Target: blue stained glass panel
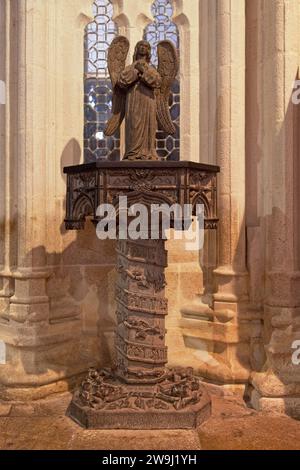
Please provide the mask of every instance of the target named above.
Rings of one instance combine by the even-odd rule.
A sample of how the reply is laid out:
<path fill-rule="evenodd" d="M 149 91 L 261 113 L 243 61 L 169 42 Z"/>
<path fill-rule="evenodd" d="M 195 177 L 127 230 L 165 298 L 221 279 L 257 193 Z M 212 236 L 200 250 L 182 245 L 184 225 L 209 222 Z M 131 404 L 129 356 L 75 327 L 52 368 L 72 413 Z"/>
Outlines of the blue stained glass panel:
<path fill-rule="evenodd" d="M 120 136 L 105 137 L 103 133 L 112 107 L 112 98 L 111 85 L 107 65 L 107 51 L 111 42 L 118 33 L 117 27 L 113 20 L 113 6 L 110 0 L 95 0 L 93 5 L 94 19 L 86 28 L 85 37 L 85 118 L 84 136 L 85 150 L 85 161 L 92 161 L 105 158 L 113 160 L 120 160 Z M 150 42 L 152 49 L 152 63 L 157 66 L 158 61 L 156 48 L 159 41 L 166 39 L 170 39 L 179 50 L 179 35 L 177 27 L 172 21 L 173 8 L 170 0 L 155 0 L 152 6 L 152 13 L 155 21 L 145 29 L 144 38 Z M 170 101 L 172 119 L 176 128 L 176 135 L 169 137 L 164 132 L 159 130 L 157 136 L 157 150 L 160 157 L 179 161 L 180 143 L 180 132 L 179 128 L 180 116 L 180 85 L 179 76 L 173 85 Z"/>
<path fill-rule="evenodd" d="M 170 0 L 155 0 L 151 9 L 154 20 L 155 21 L 146 27 L 144 33 L 144 39 L 150 43 L 152 51 L 152 64 L 157 67 L 158 63 L 157 50 L 158 43 L 163 40 L 170 40 L 175 46 L 179 54 L 179 32 L 176 24 L 172 22 L 173 8 Z M 157 133 L 157 153 L 162 159 L 180 160 L 180 132 L 179 128 L 180 120 L 180 82 L 179 75 L 174 82 L 172 88 L 169 103 L 171 107 L 171 116 L 176 128 L 176 134 L 173 136 L 169 136 L 161 130 L 159 129 Z"/>
<path fill-rule="evenodd" d="M 84 150 L 85 161 L 90 162 L 100 159 L 112 159 L 116 160 L 120 159 L 120 145 L 119 134 L 112 137 L 104 137 L 104 131 L 109 117 L 111 113 L 112 103 L 112 92 L 107 63 L 107 54 L 108 48 L 114 38 L 118 33 L 118 28 L 112 19 L 113 15 L 113 6 L 110 0 L 95 0 L 93 6 L 94 20 L 87 25 L 85 32 L 85 49 L 84 53 L 85 63 L 84 105 L 85 103 Z"/>

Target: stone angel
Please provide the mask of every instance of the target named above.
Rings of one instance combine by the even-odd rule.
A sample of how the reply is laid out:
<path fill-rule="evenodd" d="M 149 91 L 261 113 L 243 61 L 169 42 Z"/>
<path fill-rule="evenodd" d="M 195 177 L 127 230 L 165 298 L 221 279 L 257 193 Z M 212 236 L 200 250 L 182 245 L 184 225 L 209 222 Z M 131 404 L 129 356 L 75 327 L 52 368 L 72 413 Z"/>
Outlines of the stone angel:
<path fill-rule="evenodd" d="M 124 160 L 158 160 L 156 149 L 156 132 L 159 124 L 161 129 L 168 134 L 175 134 L 175 128 L 170 116 L 169 103 L 169 97 L 172 84 L 178 72 L 178 56 L 174 46 L 169 40 L 162 41 L 157 45 L 158 61 L 158 70 L 150 64 L 151 56 L 151 45 L 146 41 L 140 41 L 136 44 L 132 65 L 125 66 L 129 48 L 129 41 L 124 36 L 119 36 L 112 41 L 108 51 L 108 67 L 112 83 L 113 94 L 112 115 L 105 130 L 105 135 L 111 136 L 118 130 L 125 117 L 125 130 L 126 142 Z"/>

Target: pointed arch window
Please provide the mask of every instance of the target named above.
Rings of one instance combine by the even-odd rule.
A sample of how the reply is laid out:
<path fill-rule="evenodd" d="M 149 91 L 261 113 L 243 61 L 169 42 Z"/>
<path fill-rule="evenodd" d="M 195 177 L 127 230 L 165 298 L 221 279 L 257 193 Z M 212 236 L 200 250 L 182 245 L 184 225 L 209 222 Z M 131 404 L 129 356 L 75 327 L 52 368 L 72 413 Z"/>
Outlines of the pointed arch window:
<path fill-rule="evenodd" d="M 152 48 L 152 62 L 156 67 L 158 63 L 157 50 L 157 44 L 163 40 L 170 40 L 175 46 L 179 54 L 179 32 L 176 24 L 172 22 L 173 8 L 170 0 L 155 0 L 151 9 L 154 20 L 151 24 L 146 27 L 144 33 L 144 39 L 150 43 Z M 180 159 L 180 81 L 179 74 L 173 85 L 169 103 L 171 108 L 171 117 L 176 129 L 176 132 L 174 136 L 169 136 L 160 130 L 157 133 L 157 153 L 162 158 L 175 161 Z"/>
<path fill-rule="evenodd" d="M 120 156 L 120 136 L 104 137 L 104 130 L 112 109 L 112 95 L 111 84 L 107 64 L 107 54 L 108 48 L 114 38 L 118 33 L 118 29 L 113 20 L 113 6 L 111 0 L 94 0 L 93 7 L 94 20 L 86 26 L 85 32 L 84 49 L 84 61 L 85 65 L 84 76 L 84 117 L 85 121 L 84 130 L 84 158 L 85 162 L 90 162 L 102 159 L 119 160 Z"/>

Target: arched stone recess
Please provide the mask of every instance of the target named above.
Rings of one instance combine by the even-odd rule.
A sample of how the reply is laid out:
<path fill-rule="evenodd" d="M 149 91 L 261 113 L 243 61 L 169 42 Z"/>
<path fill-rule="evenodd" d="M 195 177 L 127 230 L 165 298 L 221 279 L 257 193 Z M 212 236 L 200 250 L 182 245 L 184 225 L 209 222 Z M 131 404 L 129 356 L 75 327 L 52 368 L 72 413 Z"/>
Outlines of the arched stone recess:
<path fill-rule="evenodd" d="M 202 0 L 199 4 L 199 62 L 199 83 L 200 89 L 199 93 L 200 103 L 200 160 L 212 164 L 216 164 L 216 124 L 217 102 L 217 76 L 216 72 L 217 62 L 217 42 L 216 44 L 217 33 L 216 28 L 217 22 L 216 18 L 217 4 L 217 0 Z"/>
<path fill-rule="evenodd" d="M 144 29 L 144 39 L 150 43 L 152 51 L 152 62 L 154 66 L 158 67 L 158 62 L 157 47 L 159 42 L 163 40 L 170 40 L 179 53 L 180 40 L 179 31 L 176 25 L 173 21 L 173 8 L 172 1 L 168 0 L 154 0 L 151 7 L 151 11 L 153 18 L 152 22 Z M 180 120 L 181 94 L 180 90 L 181 84 L 179 72 L 172 85 L 169 102 L 171 118 L 175 129 L 174 135 L 170 135 L 166 133 L 158 127 L 156 138 L 157 155 L 161 158 L 167 160 L 172 160 L 176 161 L 180 160 L 180 144 L 181 140 L 180 125 Z"/>
<path fill-rule="evenodd" d="M 228 368 L 220 375 L 221 381 L 243 384 L 248 383 L 255 355 L 259 352 L 256 345 L 260 337 L 260 312 L 252 308 L 249 302 L 249 279 L 246 263 L 246 248 L 245 225 L 246 210 L 245 197 L 245 113 L 246 67 L 245 44 L 246 30 L 245 1 L 224 1 L 216 2 L 216 106 L 216 151 L 217 163 L 223 168 L 219 180 L 219 204 L 220 224 L 218 234 L 218 266 L 214 273 L 216 288 L 214 296 L 214 308 L 215 322 L 225 325 L 226 334 L 223 340 L 224 348 L 223 358 Z"/>
<path fill-rule="evenodd" d="M 116 23 L 113 19 L 114 13 L 114 6 L 111 0 L 93 0 L 91 7 L 93 18 L 84 29 L 84 142 L 84 158 L 85 162 L 90 162 L 107 159 L 112 160 L 120 160 L 120 135 L 119 131 L 114 135 L 109 137 L 104 135 L 104 131 L 108 120 L 112 110 L 112 91 L 108 68 L 108 49 L 112 41 L 120 32 Z"/>
<path fill-rule="evenodd" d="M 0 321 L 7 321 L 9 314 L 9 306 L 10 298 L 13 294 L 14 284 L 11 274 L 11 266 L 15 264 L 16 244 L 15 230 L 12 230 L 14 218 L 14 209 L 13 198 L 15 186 L 13 172 L 13 162 L 10 158 L 9 152 L 11 139 L 10 129 L 11 129 L 11 116 L 10 112 L 11 106 L 10 93 L 10 62 L 11 58 L 10 51 L 12 47 L 10 43 L 10 35 L 14 29 L 12 24 L 13 20 L 12 15 L 12 3 L 5 0 L 1 0 L 0 5 L 1 14 L 0 17 L 0 42 L 2 46 L 0 53 L 0 152 L 1 156 L 0 161 L 0 260 Z"/>
<path fill-rule="evenodd" d="M 130 42 L 130 51 L 128 55 L 128 62 L 130 62 L 136 42 L 141 39 L 143 29 L 151 20 L 147 15 L 148 1 L 140 2 L 139 7 L 131 0 L 122 1 L 118 0 L 93 0 L 91 7 L 94 17 L 85 29 L 85 120 L 84 137 L 85 161 L 89 162 L 100 159 L 119 160 L 124 153 L 125 142 L 124 129 L 124 122 L 120 131 L 113 136 L 109 137 L 104 137 L 104 129 L 112 108 L 112 96 L 110 79 L 107 64 L 107 50 L 114 36 L 118 34 L 126 36 Z"/>
<path fill-rule="evenodd" d="M 128 38 L 130 34 L 130 31 L 129 20 L 126 14 L 123 13 L 117 14 L 115 12 L 112 18 L 113 20 L 116 24 L 120 35 L 126 36 Z M 116 7 L 114 7 L 114 11 L 116 11 Z M 114 5 L 114 2 L 111 3 Z"/>
<path fill-rule="evenodd" d="M 199 10 L 200 6 L 198 0 L 191 0 L 187 2 L 182 0 L 172 0 L 172 4 L 174 8 L 172 20 L 178 28 L 180 40 L 180 77 L 181 97 L 180 95 L 181 111 L 180 128 L 181 160 L 200 161 L 205 161 L 205 156 L 200 156 L 200 139 L 199 135 L 200 125 L 200 111 L 199 107 L 200 99 L 200 73 L 199 58 L 200 54 L 199 35 Z"/>
<path fill-rule="evenodd" d="M 128 56 L 129 63 L 133 55 L 135 44 L 143 38 L 143 32 L 145 27 L 152 21 L 151 12 L 151 8 L 152 0 L 142 0 L 138 2 L 135 0 L 112 0 L 114 7 L 114 14 L 113 18 L 120 28 L 120 34 L 124 34 L 130 42 L 130 50 Z"/>
<path fill-rule="evenodd" d="M 299 132 L 300 115 L 299 106 L 293 102 L 293 97 L 295 80 L 299 80 L 300 34 L 300 0 L 278 0 L 272 5 L 265 1 L 262 6 L 258 3 L 247 0 L 247 9 L 249 16 L 249 31 L 254 30 L 257 41 L 254 45 L 256 54 L 250 57 L 252 67 L 257 69 L 256 82 L 252 81 L 252 101 L 249 105 L 248 114 L 255 112 L 255 122 L 250 122 L 250 131 L 260 137 L 256 140 L 248 138 L 248 169 L 254 195 L 248 203 L 248 244 L 255 253 L 255 235 L 264 255 L 262 265 L 263 278 L 264 282 L 260 290 L 263 307 L 265 349 L 266 357 L 261 371 L 252 373 L 252 404 L 258 409 L 275 411 L 289 414 L 299 420 L 300 370 L 293 356 L 296 349 L 294 343 L 299 340 L 300 283 L 299 258 Z M 256 274 L 250 265 L 253 277 Z M 256 110 L 252 107 L 256 102 Z"/>
<path fill-rule="evenodd" d="M 80 315 L 80 310 L 69 304 L 69 313 L 65 317 L 60 304 L 59 313 L 54 323 L 52 295 L 49 291 L 49 279 L 56 279 L 59 269 L 62 273 L 68 264 L 78 262 L 78 251 L 70 260 L 64 254 L 76 241 L 76 234 L 64 234 L 61 228 L 64 219 L 65 181 L 61 169 L 64 165 L 82 162 L 83 94 L 82 82 L 83 56 L 77 52 L 82 50 L 83 29 L 90 16 L 90 0 L 69 0 L 48 2 L 29 0 L 12 0 L 1 3 L 1 11 L 5 11 L 5 42 L 5 57 L 4 68 L 6 87 L 4 159 L 0 161 L 4 168 L 0 175 L 5 187 L 4 225 L 5 261 L 1 260 L 0 291 L 0 340 L 5 342 L 7 355 L 0 369 L 0 380 L 3 399 L 15 398 L 26 399 L 46 395 L 54 391 L 67 389 L 72 377 L 87 368 L 87 362 L 79 358 L 78 339 L 80 335 L 81 322 L 76 320 Z"/>
<path fill-rule="evenodd" d="M 199 147 L 200 143 L 199 132 L 200 127 L 199 116 L 200 86 L 199 53 L 199 2 L 196 0 L 190 0 L 187 2 L 180 0 L 169 0 L 174 10 L 171 20 L 177 26 L 180 39 L 180 74 L 179 72 L 181 90 L 180 101 L 181 111 L 180 116 L 180 143 L 182 149 L 180 159 L 185 160 L 199 161 Z M 153 0 L 144 0 L 138 2 L 138 9 L 136 0 L 112 0 L 114 8 L 114 14 L 113 19 L 118 25 L 121 34 L 125 34 L 130 41 L 130 50 L 129 61 L 133 53 L 135 44 L 143 37 L 146 27 L 153 22 L 153 17 L 151 11 Z"/>
<path fill-rule="evenodd" d="M 218 193 L 220 224 L 218 232 L 218 261 L 219 265 L 217 269 L 208 261 L 207 266 L 203 266 L 203 272 L 213 290 L 207 292 L 205 285 L 201 304 L 188 306 L 182 309 L 183 318 L 181 324 L 186 345 L 194 349 L 193 357 L 198 359 L 198 369 L 200 374 L 208 379 L 231 385 L 237 390 L 244 391 L 249 379 L 252 367 L 260 353 L 259 349 L 261 313 L 249 306 L 248 289 L 248 275 L 246 266 L 245 213 L 245 14 L 245 3 L 239 0 L 204 0 L 198 4 L 197 21 L 189 17 L 191 36 L 194 27 L 198 24 L 196 33 L 198 44 L 197 54 L 200 59 L 196 62 L 198 67 L 200 112 L 199 117 L 201 160 L 219 164 L 222 172 L 218 178 Z M 213 257 L 215 249 L 215 242 L 209 233 L 209 243 L 208 252 L 203 252 L 203 258 Z M 192 8 L 194 2 L 178 2 L 178 10 L 187 13 L 186 7 Z"/>

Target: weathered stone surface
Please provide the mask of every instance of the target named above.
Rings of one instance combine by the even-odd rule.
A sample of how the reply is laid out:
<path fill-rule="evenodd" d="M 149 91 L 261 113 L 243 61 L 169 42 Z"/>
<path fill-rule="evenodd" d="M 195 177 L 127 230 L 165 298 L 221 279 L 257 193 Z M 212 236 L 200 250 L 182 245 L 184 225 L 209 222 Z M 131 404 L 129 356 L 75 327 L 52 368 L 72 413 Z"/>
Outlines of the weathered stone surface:
<path fill-rule="evenodd" d="M 152 227 L 146 228 L 145 239 L 134 240 L 130 235 L 119 237 L 117 244 L 117 277 L 115 291 L 117 325 L 115 331 L 115 362 L 111 370 L 91 370 L 74 395 L 68 413 L 74 420 L 89 428 L 170 428 L 176 425 L 182 428 L 196 427 L 210 415 L 210 398 L 191 368 L 166 370 L 167 350 L 165 343 L 165 317 L 168 312 L 168 303 L 165 297 L 167 255 L 160 221 L 158 223 L 159 239 L 152 239 Z M 172 206 L 176 201 L 183 207 L 188 201 L 193 208 L 189 217 L 196 213 L 196 203 L 205 202 L 204 221 L 205 228 L 213 229 L 217 227 L 216 211 L 216 174 L 220 168 L 209 165 L 197 165 L 186 162 L 153 162 L 149 163 L 127 162 L 97 162 L 99 163 L 65 168 L 64 172 L 68 174 L 67 185 L 67 207 L 65 225 L 67 230 L 79 230 L 84 228 L 86 218 L 92 216 L 95 224 L 100 220 L 96 205 L 100 203 L 113 203 L 117 213 L 121 210 L 119 196 L 120 192 L 128 197 L 128 207 L 137 202 L 151 208 L 151 204 L 160 202 Z M 174 225 L 174 213 L 169 225 Z"/>
<path fill-rule="evenodd" d="M 0 417 L 2 417 L 9 416 L 9 415 L 11 411 L 12 405 L 10 404 L 0 403 Z"/>
<path fill-rule="evenodd" d="M 185 73 L 180 73 L 181 91 L 180 145 L 186 159 L 221 163 L 219 210 L 222 218 L 218 249 L 221 265 L 236 269 L 238 275 L 244 272 L 246 258 L 244 246 L 249 246 L 247 264 L 250 271 L 249 298 L 262 313 L 263 339 L 257 336 L 253 339 L 258 360 L 253 362 L 253 350 L 248 348 L 253 370 L 274 370 L 281 384 L 256 384 L 260 395 L 298 396 L 299 389 L 289 363 L 288 341 L 299 331 L 299 236 L 298 151 L 299 107 L 292 104 L 293 82 L 297 76 L 300 41 L 298 0 L 270 2 L 252 1 L 221 2 L 208 0 L 181 2 L 174 21 L 180 21 L 180 53 Z M 62 337 L 61 347 L 52 349 L 50 365 L 39 353 L 39 327 L 29 340 L 34 344 L 29 355 L 22 346 L 28 340 L 27 327 L 16 335 L 14 321 L 46 324 L 51 321 L 82 314 L 84 327 L 72 330 L 74 345 L 79 344 L 87 328 L 97 336 L 97 322 L 112 297 L 94 291 L 100 287 L 84 271 L 82 277 L 77 273 L 97 260 L 99 272 L 114 261 L 113 247 L 107 242 L 100 248 L 91 225 L 81 234 L 65 233 L 63 226 L 65 180 L 60 170 L 64 165 L 79 164 L 82 155 L 83 101 L 82 73 L 83 65 L 82 43 L 84 27 L 91 18 L 91 0 L 79 0 L 55 2 L 35 1 L 28 10 L 23 2 L 18 2 L 17 15 L 14 3 L 1 0 L 0 37 L 0 69 L 4 71 L 1 80 L 12 79 L 6 86 L 6 113 L 15 117 L 8 126 L 4 118 L 0 124 L 0 152 L 3 157 L 0 190 L 1 235 L 0 240 L 0 298 L 1 333 L 8 345 L 7 364 L 1 365 L 1 381 L 9 387 L 5 397 L 18 393 L 18 397 L 40 396 L 41 392 L 52 393 L 58 388 L 51 380 L 64 381 L 70 373 L 68 335 Z M 138 12 L 135 0 L 118 1 L 118 17 L 135 44 L 141 37 L 149 18 L 150 1 L 140 3 Z M 203 352 L 199 347 L 211 349 L 204 334 L 194 349 L 184 346 L 178 322 L 170 328 L 169 344 L 175 362 L 182 365 Z M 222 272 L 219 289 L 225 300 L 245 291 Z M 30 275 L 42 268 L 44 281 L 16 280 L 25 266 Z M 230 367 L 240 356 L 240 342 L 227 350 Z M 183 275 L 181 289 L 188 293 L 192 291 L 192 281 Z M 111 329 L 111 324 L 100 327 L 101 345 L 106 349 L 106 328 Z M 173 247 L 175 261 L 180 268 L 182 250 Z M 202 371 L 208 379 L 214 367 L 213 359 Z M 220 366 L 215 377 L 227 380 L 229 376 Z M 245 320 L 236 313 L 237 335 Z M 169 297 L 178 295 L 178 285 L 172 282 Z M 25 375 L 34 363 L 39 365 L 26 381 Z M 111 279 L 108 271 L 103 277 L 103 291 Z M 54 328 L 46 340 L 53 334 L 53 344 L 58 339 Z M 260 351 L 270 344 L 267 357 Z M 67 64 L 68 74 L 62 73 L 62 64 Z M 45 303 L 34 303 L 41 294 Z M 227 343 L 216 341 L 216 350 Z M 101 351 L 97 357 L 101 362 L 106 355 Z M 78 297 L 74 286 L 77 281 L 80 286 Z M 50 369 L 49 373 L 41 374 L 39 369 Z M 203 326 L 201 332 L 215 329 Z M 6 61 L 12 53 L 16 60 Z M 63 48 L 57 37 L 63 38 Z M 269 317 L 270 304 L 274 310 Z M 26 56 L 26 63 L 18 58 Z M 102 307 L 95 308 L 98 300 Z"/>
<path fill-rule="evenodd" d="M 197 449 L 210 450 L 239 450 L 289 449 L 300 450 L 300 423 L 288 417 L 282 416 L 268 412 L 257 412 L 246 407 L 241 397 L 224 395 L 222 390 L 215 386 L 208 386 L 212 399 L 212 417 L 195 430 L 104 430 L 88 430 L 81 427 L 64 415 L 64 410 L 57 414 L 53 408 L 53 415 L 48 407 L 48 416 L 42 416 L 36 411 L 34 417 L 0 417 L 0 448 L 8 450 L 26 450 L 30 449 L 39 450 L 88 450 L 157 450 L 193 450 Z M 59 396 L 60 401 L 66 405 L 70 398 L 70 394 Z"/>
<path fill-rule="evenodd" d="M 196 430 L 162 430 L 158 431 L 130 430 L 89 430 L 83 429 L 67 417 L 63 415 L 56 417 L 34 417 L 34 428 L 32 425 L 32 418 L 0 418 L 1 433 L 0 434 L 0 449 L 13 450 L 99 450 L 159 450 L 196 449 L 200 450 L 200 444 L 198 435 Z"/>
<path fill-rule="evenodd" d="M 165 371 L 166 379 L 153 385 L 144 381 L 130 385 L 118 380 L 108 371 L 99 372 L 91 370 L 88 377 L 84 380 L 79 388 L 75 393 L 68 409 L 68 415 L 77 422 L 86 428 L 93 429 L 185 429 L 197 427 L 211 415 L 211 400 L 207 391 L 200 381 L 191 375 L 191 371 L 187 376 L 184 370 Z"/>
<path fill-rule="evenodd" d="M 151 46 L 149 42 L 142 40 L 136 44 L 132 66 L 125 66 L 128 52 L 130 47 L 128 39 L 123 36 L 118 36 L 112 42 L 108 51 L 108 67 L 111 78 L 113 93 L 113 114 L 105 130 L 107 136 L 113 135 L 120 127 L 124 118 L 126 126 L 125 135 L 125 154 L 124 159 L 131 160 L 158 160 L 156 149 L 156 139 L 157 123 L 159 122 L 161 130 L 169 134 L 174 134 L 176 130 L 171 118 L 168 102 L 172 84 L 177 74 L 179 65 L 176 49 L 171 41 L 164 40 L 158 43 L 157 50 L 159 63 L 157 71 L 151 64 Z"/>
<path fill-rule="evenodd" d="M 263 412 L 258 412 L 248 409 L 243 402 L 242 397 L 238 398 L 236 396 L 223 398 L 219 397 L 213 398 L 213 410 L 211 419 L 202 425 L 199 430 L 199 436 L 202 450 L 278 450 L 282 449 L 289 450 L 299 450 L 300 428 L 300 423 L 290 418 L 278 414 Z"/>
<path fill-rule="evenodd" d="M 191 428 L 196 427 L 209 417 L 211 411 L 209 395 L 198 379 L 193 376 L 192 368 L 168 370 L 164 368 L 168 358 L 165 343 L 165 317 L 167 313 L 167 302 L 164 296 L 165 286 L 164 269 L 167 263 L 167 258 L 163 240 L 151 240 L 135 241 L 119 240 L 117 247 L 117 268 L 118 276 L 116 284 L 117 318 L 117 325 L 115 333 L 115 365 L 112 370 L 101 370 L 91 369 L 88 375 L 74 395 L 68 410 L 69 416 L 83 426 L 92 429 L 154 429 Z"/>

